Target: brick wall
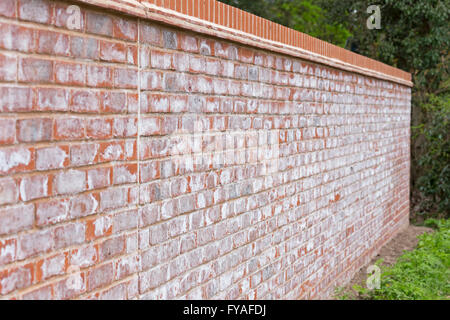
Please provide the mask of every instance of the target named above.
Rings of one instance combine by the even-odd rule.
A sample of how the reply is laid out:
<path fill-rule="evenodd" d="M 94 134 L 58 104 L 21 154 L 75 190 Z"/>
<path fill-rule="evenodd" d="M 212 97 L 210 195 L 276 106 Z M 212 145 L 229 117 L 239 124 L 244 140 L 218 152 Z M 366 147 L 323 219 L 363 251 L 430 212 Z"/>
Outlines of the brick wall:
<path fill-rule="evenodd" d="M 84 4 L 100 1 L 1 0 L 0 11 L 0 299 L 168 299 L 172 298 L 209 299 L 286 299 L 327 297 L 337 284 L 343 284 L 378 251 L 380 247 L 408 223 L 409 204 L 410 92 L 409 75 L 374 62 L 362 65 L 343 64 L 326 49 L 318 59 L 313 50 L 283 53 L 285 47 L 267 43 L 248 45 L 248 38 L 223 39 L 220 29 L 189 28 L 164 14 L 146 9 L 135 0 L 130 7 L 108 5 L 109 10 Z M 68 27 L 74 15 L 73 3 L 80 8 L 79 28 Z"/>

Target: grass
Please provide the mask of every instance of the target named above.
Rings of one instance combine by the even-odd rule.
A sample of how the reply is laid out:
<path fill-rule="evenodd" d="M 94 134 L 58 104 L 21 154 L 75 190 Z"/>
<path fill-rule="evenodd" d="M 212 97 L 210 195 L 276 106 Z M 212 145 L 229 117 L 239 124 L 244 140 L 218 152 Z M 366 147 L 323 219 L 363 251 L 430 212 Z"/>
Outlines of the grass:
<path fill-rule="evenodd" d="M 394 265 L 389 267 L 380 265 L 380 262 L 377 263 L 381 270 L 381 281 L 379 289 L 370 290 L 361 286 L 354 286 L 353 288 L 358 294 L 359 298 L 373 300 L 448 300 L 450 297 L 450 224 L 449 220 L 427 220 L 424 224 L 437 230 L 432 233 L 426 233 L 419 236 L 419 242 L 417 248 L 402 255 Z M 337 295 L 340 299 L 351 299 L 356 298 L 353 293 L 338 288 Z"/>

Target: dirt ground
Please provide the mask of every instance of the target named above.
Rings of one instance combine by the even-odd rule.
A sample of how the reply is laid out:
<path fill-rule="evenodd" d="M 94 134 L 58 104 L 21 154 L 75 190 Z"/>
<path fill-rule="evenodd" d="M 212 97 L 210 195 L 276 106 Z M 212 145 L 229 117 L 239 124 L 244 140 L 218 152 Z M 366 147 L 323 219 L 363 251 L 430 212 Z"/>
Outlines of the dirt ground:
<path fill-rule="evenodd" d="M 383 265 L 393 265 L 397 260 L 401 256 L 405 250 L 409 251 L 415 249 L 418 243 L 417 235 L 418 236 L 424 233 L 433 231 L 433 229 L 425 227 L 421 227 L 410 225 L 400 233 L 383 247 L 382 248 L 377 256 L 376 255 L 368 265 L 373 265 L 378 259 L 383 259 Z M 350 282 L 345 288 L 345 291 L 348 292 L 352 291 L 352 286 L 356 284 L 363 285 L 365 288 L 365 282 L 367 278 L 366 267 L 368 266 L 363 266 L 357 273 Z"/>

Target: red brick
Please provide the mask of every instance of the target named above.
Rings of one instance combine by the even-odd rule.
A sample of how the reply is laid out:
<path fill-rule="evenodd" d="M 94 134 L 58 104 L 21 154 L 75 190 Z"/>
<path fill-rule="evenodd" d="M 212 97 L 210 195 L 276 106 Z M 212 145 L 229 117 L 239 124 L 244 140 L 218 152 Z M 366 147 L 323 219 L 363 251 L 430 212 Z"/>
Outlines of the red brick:
<path fill-rule="evenodd" d="M 57 227 L 54 231 L 55 235 L 54 236 L 55 248 L 64 248 L 72 245 L 84 243 L 85 239 L 85 225 L 82 223 L 72 223 L 63 226 Z"/>
<path fill-rule="evenodd" d="M 37 91 L 37 109 L 40 111 L 68 111 L 69 107 L 69 91 L 64 89 L 48 88 L 39 88 L 35 91 Z"/>
<path fill-rule="evenodd" d="M 29 142 L 48 141 L 52 139 L 53 121 L 51 118 L 34 118 L 30 119 L 17 120 L 17 140 L 21 142 Z"/>
<path fill-rule="evenodd" d="M 59 222 L 64 221 L 68 218 L 69 204 L 68 199 L 54 199 L 43 202 L 37 203 L 36 208 L 36 223 L 41 226 L 43 225 L 54 224 Z"/>
<path fill-rule="evenodd" d="M 26 265 L 9 270 L 7 270 L 0 272 L 0 294 L 5 295 L 18 289 L 26 288 L 32 284 L 34 280 L 33 266 L 31 263 Z"/>
<path fill-rule="evenodd" d="M 113 22 L 111 17 L 103 13 L 100 13 L 88 11 L 86 14 L 86 31 L 90 33 L 108 36 L 112 37 L 113 33 Z"/>
<path fill-rule="evenodd" d="M 118 165 L 113 167 L 113 184 L 118 184 L 133 183 L 137 181 L 137 164 L 128 164 L 124 165 Z"/>
<path fill-rule="evenodd" d="M 97 87 L 112 87 L 113 82 L 112 75 L 112 68 L 105 66 L 88 66 L 87 71 L 87 84 L 88 86 Z"/>
<path fill-rule="evenodd" d="M 71 146 L 70 151 L 70 161 L 71 165 L 84 165 L 96 163 L 97 159 L 98 152 L 100 147 L 99 144 L 93 143 L 83 143 L 83 144 Z"/>
<path fill-rule="evenodd" d="M 60 62 L 56 62 L 54 66 L 55 72 L 55 79 L 56 83 L 61 84 L 75 86 L 81 86 L 85 84 L 86 80 L 86 66 L 83 64 L 70 63 Z"/>
<path fill-rule="evenodd" d="M 127 48 L 125 44 L 119 43 L 109 42 L 103 41 L 101 42 L 100 43 L 100 56 L 101 60 L 107 61 L 110 62 L 127 62 Z"/>
<path fill-rule="evenodd" d="M 27 201 L 48 196 L 51 191 L 49 184 L 50 182 L 48 176 L 44 175 L 35 175 L 22 178 L 20 184 L 20 196 L 23 201 Z"/>
<path fill-rule="evenodd" d="M 31 88 L 14 87 L 0 87 L 0 110 L 3 112 L 22 112 L 31 111 L 33 107 L 33 93 Z"/>
<path fill-rule="evenodd" d="M 30 52 L 34 50 L 34 41 L 35 37 L 32 29 L 27 28 L 15 25 L 0 23 L 0 33 L 3 35 L 0 39 L 0 47 L 5 49 L 21 51 L 22 52 Z"/>
<path fill-rule="evenodd" d="M 126 20 L 122 18 L 114 17 L 113 20 L 113 33 L 115 38 L 119 38 L 125 40 L 136 41 L 137 39 L 137 25 L 136 21 Z"/>
<path fill-rule="evenodd" d="M 108 263 L 101 266 L 95 268 L 89 271 L 87 277 L 87 287 L 88 291 L 94 290 L 95 289 L 100 288 L 112 282 L 114 274 L 114 270 L 113 265 L 112 263 Z"/>
<path fill-rule="evenodd" d="M 140 26 L 140 40 L 144 43 L 145 43 L 158 46 L 162 46 L 162 34 L 161 30 L 158 26 L 147 24 L 149 23 L 141 23 Z"/>
<path fill-rule="evenodd" d="M 56 194 L 71 194 L 80 192 L 86 190 L 86 174 L 84 171 L 74 170 L 68 170 L 68 171 L 56 173 L 53 184 L 55 189 Z"/>
<path fill-rule="evenodd" d="M 0 144 L 11 144 L 15 142 L 16 138 L 16 120 L 14 119 L 0 119 Z"/>
<path fill-rule="evenodd" d="M 48 83 L 53 81 L 53 64 L 51 60 L 46 60 L 31 58 L 19 58 L 19 65 L 18 80 L 24 82 L 29 82 Z"/>
<path fill-rule="evenodd" d="M 45 54 L 54 55 L 68 56 L 70 54 L 69 45 L 69 38 L 67 35 L 57 32 L 40 30 L 37 34 L 37 52 Z"/>
<path fill-rule="evenodd" d="M 94 189 L 106 187 L 110 185 L 111 183 L 111 168 L 107 167 L 100 167 L 102 168 L 97 168 L 88 170 L 87 173 L 87 178 L 88 188 L 90 189 Z"/>
<path fill-rule="evenodd" d="M 130 69 L 116 68 L 114 71 L 114 87 L 117 88 L 132 89 L 137 88 L 138 84 L 138 74 L 137 70 Z"/>
<path fill-rule="evenodd" d="M 7 55 L 3 54 L 0 53 L 0 80 L 3 81 L 15 81 L 17 76 L 17 58 L 11 55 Z"/>
<path fill-rule="evenodd" d="M 88 119 L 86 125 L 86 135 L 88 138 L 101 139 L 106 139 L 111 137 L 112 135 L 112 119 L 99 118 L 95 118 L 93 119 Z"/>
<path fill-rule="evenodd" d="M 84 90 L 75 91 L 75 90 L 71 93 L 70 110 L 74 112 L 83 112 L 96 113 L 100 112 L 101 108 L 101 102 L 100 95 L 96 92 Z"/>
<path fill-rule="evenodd" d="M 76 58 L 96 60 L 99 59 L 100 51 L 100 47 L 98 39 L 91 38 L 72 36 L 70 39 L 70 51 L 72 56 Z"/>
<path fill-rule="evenodd" d="M 0 266 L 3 265 L 13 262 L 16 258 L 16 253 L 17 243 L 16 239 L 12 238 L 10 239 L 0 240 Z"/>
<path fill-rule="evenodd" d="M 47 148 L 36 149 L 36 170 L 45 170 L 62 168 L 66 167 L 69 163 L 69 147 L 45 147 Z"/>
<path fill-rule="evenodd" d="M 22 298 L 24 300 L 51 300 L 53 297 L 53 292 L 51 284 L 43 287 L 35 289 L 23 295 Z"/>
<path fill-rule="evenodd" d="M 54 138 L 59 140 L 63 140 L 78 139 L 85 137 L 85 124 L 84 120 L 79 118 L 72 117 L 70 118 L 59 118 L 55 119 L 55 131 Z"/>
<path fill-rule="evenodd" d="M 75 218 L 87 216 L 93 214 L 97 211 L 99 201 L 95 195 L 91 194 L 87 194 L 83 195 L 79 195 L 74 197 L 71 197 L 69 207 L 69 213 L 72 218 Z"/>
<path fill-rule="evenodd" d="M 25 234 L 19 237 L 17 255 L 18 259 L 23 259 L 34 256 L 38 254 L 50 251 L 54 246 L 54 240 L 52 232 L 49 230 L 40 230 Z"/>
<path fill-rule="evenodd" d="M 7 17 L 12 18 L 16 16 L 16 5 L 17 1 L 15 0 L 5 0 L 0 3 L 0 15 L 3 16 Z"/>
<path fill-rule="evenodd" d="M 52 18 L 52 3 L 48 1 L 44 0 L 20 0 L 18 4 L 18 8 L 19 18 L 23 20 L 31 21 L 40 23 L 49 24 Z"/>
<path fill-rule="evenodd" d="M 0 149 L 0 172 L 3 173 L 19 172 L 33 169 L 35 164 L 34 154 L 34 150 L 32 148 L 16 147 L 9 148 Z"/>

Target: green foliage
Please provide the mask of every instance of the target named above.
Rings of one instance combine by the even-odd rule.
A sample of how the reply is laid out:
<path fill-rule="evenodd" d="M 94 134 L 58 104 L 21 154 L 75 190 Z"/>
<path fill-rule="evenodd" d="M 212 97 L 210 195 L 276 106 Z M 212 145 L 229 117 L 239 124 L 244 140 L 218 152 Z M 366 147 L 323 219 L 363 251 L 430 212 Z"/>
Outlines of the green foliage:
<path fill-rule="evenodd" d="M 350 36 L 350 32 L 341 24 L 328 19 L 328 15 L 324 9 L 317 5 L 317 1 L 311 0 L 219 0 L 222 2 L 239 8 L 280 24 L 332 43 L 340 46 L 344 46 L 348 37 Z"/>
<path fill-rule="evenodd" d="M 421 202 L 420 209 L 424 211 L 437 211 L 441 213 L 449 210 L 449 166 L 448 107 L 449 85 L 448 77 L 450 66 L 449 59 L 450 30 L 449 26 L 450 14 L 450 0 L 291 0 L 221 0 L 221 1 L 340 46 L 351 43 L 357 44 L 357 51 L 364 55 L 412 73 L 414 85 L 412 92 L 412 114 L 411 118 L 414 134 L 411 144 L 411 193 Z M 369 5 L 379 5 L 381 10 L 381 29 L 368 30 L 365 23 L 371 14 L 366 12 Z"/>
<path fill-rule="evenodd" d="M 450 107 L 450 95 L 435 96 L 431 95 L 428 102 L 422 106 L 427 119 L 420 125 L 413 128 L 414 136 L 415 140 L 420 136 L 424 144 L 424 149 L 422 155 L 418 160 L 418 165 L 423 169 L 423 173 L 418 179 L 418 188 L 426 198 L 422 199 L 421 209 L 425 211 L 431 211 L 435 209 L 440 213 L 444 213 L 448 219 L 450 208 Z"/>
<path fill-rule="evenodd" d="M 430 93 L 437 89 L 448 74 L 449 65 L 447 57 L 450 40 L 449 16 L 450 12 L 450 0 L 380 0 L 376 1 L 368 0 L 323 0 L 319 2 L 329 15 L 329 19 L 341 24 L 347 28 L 359 42 L 359 50 L 362 54 L 381 61 L 412 73 L 414 77 L 415 90 Z M 381 30 L 369 30 L 366 26 L 366 21 L 369 15 L 366 11 L 367 7 L 372 4 L 379 5 L 381 10 Z"/>
<path fill-rule="evenodd" d="M 404 253 L 392 267 L 385 267 L 381 266 L 382 269 L 380 289 L 369 290 L 360 286 L 355 286 L 354 288 L 362 299 L 385 300 L 438 300 L 442 299 L 447 300 L 450 296 L 450 221 L 446 220 L 434 220 L 433 223 L 437 227 L 437 231 L 430 233 L 426 233 L 420 236 L 418 246 L 415 250 Z"/>

